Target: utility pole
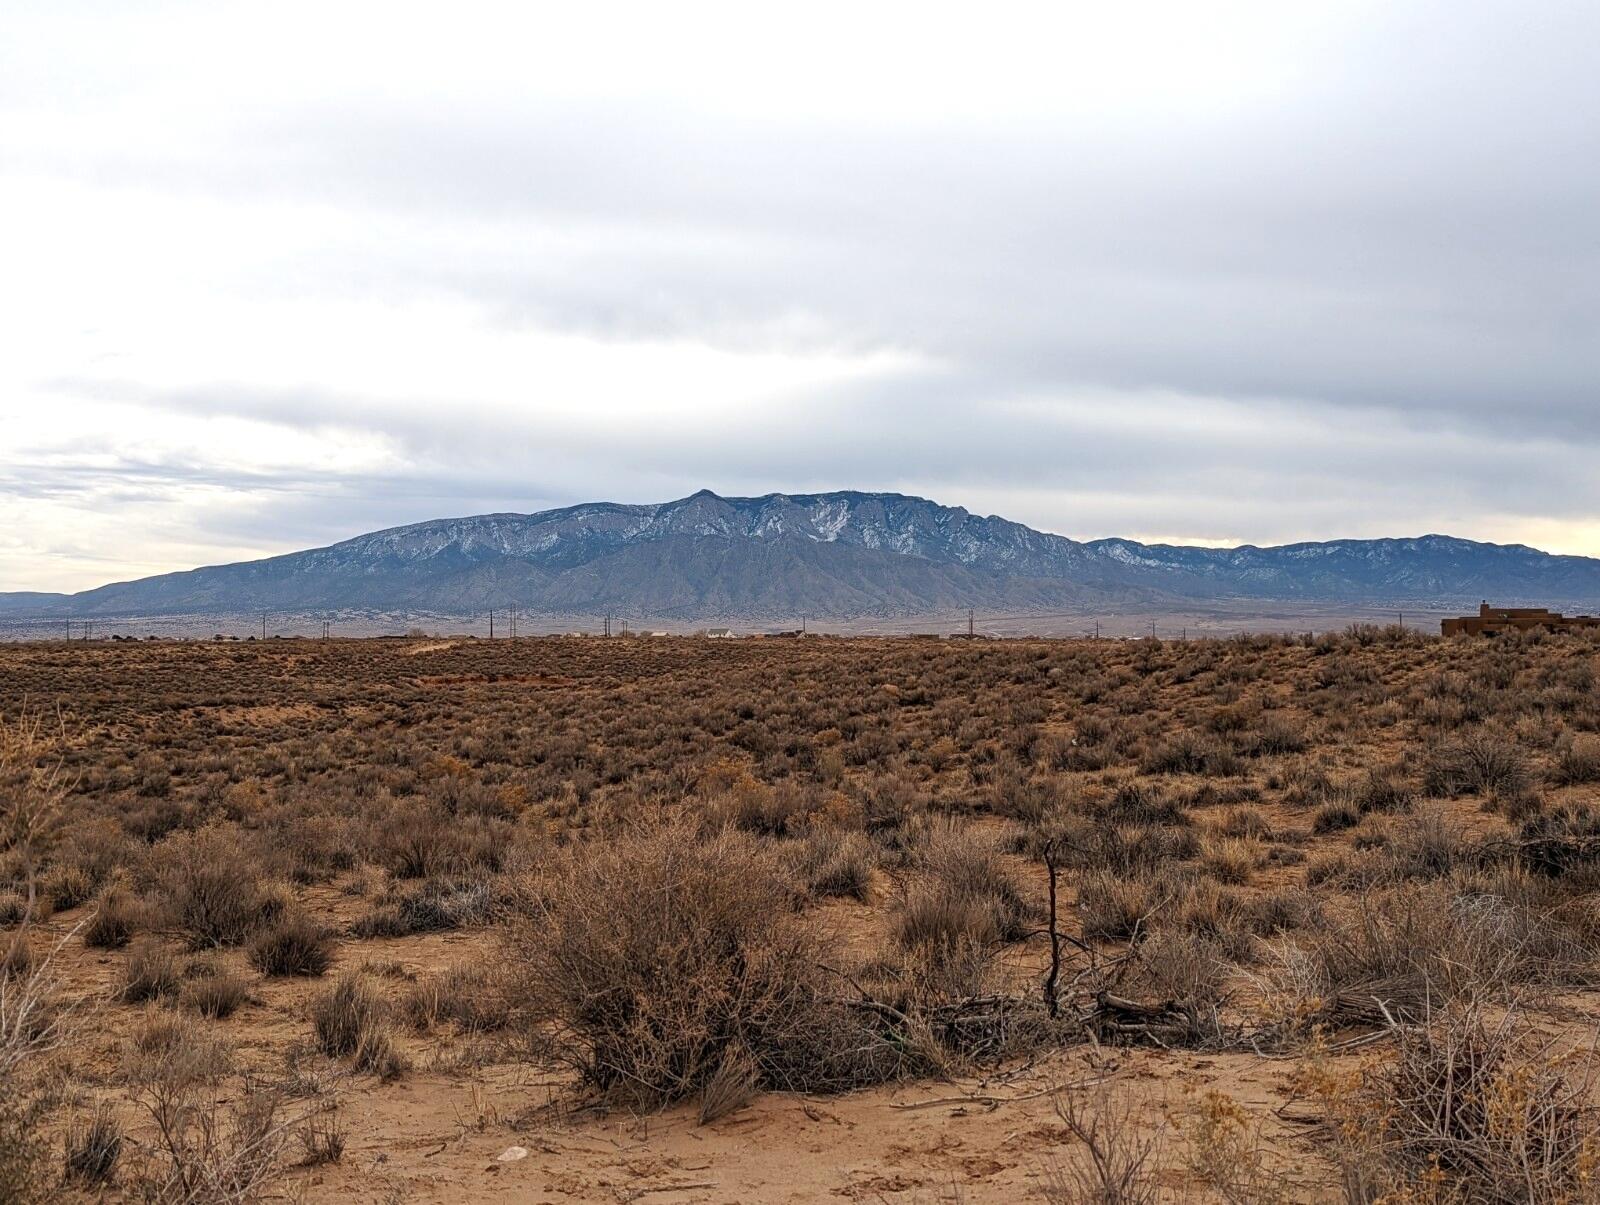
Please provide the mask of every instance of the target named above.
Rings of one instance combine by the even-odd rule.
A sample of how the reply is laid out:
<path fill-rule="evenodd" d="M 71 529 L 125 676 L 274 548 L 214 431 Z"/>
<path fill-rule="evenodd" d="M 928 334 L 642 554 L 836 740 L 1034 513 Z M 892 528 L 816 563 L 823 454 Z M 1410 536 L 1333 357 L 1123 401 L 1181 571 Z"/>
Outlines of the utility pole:
<path fill-rule="evenodd" d="M 1094 635 L 1097 642 L 1100 638 L 1100 624 L 1097 618 L 1095 622 L 1095 628 Z"/>
<path fill-rule="evenodd" d="M 264 642 L 266 638 L 266 632 L 267 616 L 266 612 L 263 612 L 261 626 L 261 638 Z"/>
<path fill-rule="evenodd" d="M 610 625 L 611 617 L 608 613 L 604 620 L 604 634 L 606 637 L 610 637 L 611 633 Z"/>
<path fill-rule="evenodd" d="M 489 614 L 489 639 L 494 639 L 494 613 L 493 609 L 490 609 Z"/>
<path fill-rule="evenodd" d="M 1154 619 L 1152 619 L 1150 624 L 1151 632 L 1151 638 L 1156 640 L 1156 623 Z"/>
<path fill-rule="evenodd" d="M 974 612 L 974 608 L 969 606 L 968 615 L 968 630 L 967 634 L 970 641 L 974 637 L 975 633 L 974 629 L 975 625 Z"/>
<path fill-rule="evenodd" d="M 803 637 L 806 633 L 806 616 L 802 614 L 801 618 L 802 622 L 801 633 Z"/>

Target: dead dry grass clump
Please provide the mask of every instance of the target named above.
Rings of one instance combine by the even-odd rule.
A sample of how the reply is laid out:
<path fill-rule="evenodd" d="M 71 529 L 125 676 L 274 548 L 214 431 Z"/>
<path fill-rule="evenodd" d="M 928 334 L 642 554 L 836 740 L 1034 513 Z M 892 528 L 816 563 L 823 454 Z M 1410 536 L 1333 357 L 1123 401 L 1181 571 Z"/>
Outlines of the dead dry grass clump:
<path fill-rule="evenodd" d="M 1199 866 L 1219 883 L 1234 885 L 1246 884 L 1254 877 L 1256 872 L 1266 865 L 1269 856 L 1267 847 L 1258 839 L 1221 836 L 1203 840 Z"/>
<path fill-rule="evenodd" d="M 445 875 L 493 873 L 503 869 L 505 854 L 516 845 L 516 829 L 507 821 L 481 815 L 455 816 L 441 806 L 420 801 L 412 801 L 396 807 L 391 815 L 382 818 L 375 840 L 378 858 L 398 879 L 427 879 Z"/>
<path fill-rule="evenodd" d="M 124 1137 L 122 1128 L 114 1113 L 102 1102 L 86 1116 L 73 1117 L 64 1139 L 64 1178 L 69 1183 L 91 1188 L 110 1184 L 123 1150 Z"/>
<path fill-rule="evenodd" d="M 203 1016 L 218 1020 L 228 1018 L 250 999 L 250 987 L 245 979 L 220 967 L 209 967 L 201 971 L 191 967 L 189 980 L 184 984 L 180 996 L 182 1003 Z"/>
<path fill-rule="evenodd" d="M 80 906 L 92 897 L 96 888 L 96 881 L 83 867 L 69 863 L 57 863 L 42 875 L 39 883 L 40 894 L 53 912 L 69 911 Z"/>
<path fill-rule="evenodd" d="M 504 938 L 511 995 L 521 1003 L 519 1020 L 530 1036 L 552 1024 L 551 1050 L 600 1090 L 650 1105 L 701 1094 L 727 1060 L 750 1059 L 763 1086 L 831 1091 L 887 1078 L 904 1069 L 903 1053 L 876 1031 L 873 1011 L 835 1001 L 843 985 L 823 967 L 838 957 L 792 908 L 792 890 L 773 853 L 735 830 L 700 838 L 683 824 L 630 833 L 577 850 L 532 890 L 522 893 Z"/>
<path fill-rule="evenodd" d="M 440 974 L 427 976 L 412 986 L 400 1003 L 400 1011 L 415 1030 L 427 1030 L 451 1021 L 463 1030 L 477 1033 L 501 1030 L 510 1023 L 512 1003 L 507 997 L 500 974 L 484 967 L 458 963 Z"/>
<path fill-rule="evenodd" d="M 495 896 L 495 885 L 487 876 L 471 877 L 462 875 L 427 880 L 419 885 L 408 888 L 394 887 L 386 898 L 351 925 L 352 936 L 364 938 L 397 938 L 423 933 L 446 931 L 486 923 L 491 919 Z"/>
<path fill-rule="evenodd" d="M 144 902 L 125 886 L 115 883 L 102 892 L 94 912 L 82 930 L 83 942 L 90 947 L 105 949 L 121 949 L 139 932 L 148 925 L 148 910 Z"/>
<path fill-rule="evenodd" d="M 820 794 L 814 790 L 808 790 L 789 780 L 770 786 L 745 774 L 740 776 L 724 791 L 701 804 L 701 811 L 713 828 L 729 825 L 754 834 L 782 837 L 798 835 L 805 827 L 809 818 L 821 805 Z"/>
<path fill-rule="evenodd" d="M 1061 818 L 1034 834 L 1028 845 L 1039 853 L 1048 848 L 1062 865 L 1086 871 L 1105 871 L 1121 876 L 1136 876 L 1153 871 L 1169 863 L 1191 860 L 1201 852 L 1201 840 L 1192 828 L 1071 815 Z"/>
<path fill-rule="evenodd" d="M 1537 1033 L 1515 1008 L 1495 1016 L 1481 1006 L 1469 1003 L 1429 1013 L 1416 1024 L 1393 1023 L 1394 1055 L 1358 1073 L 1337 1074 L 1315 1063 L 1302 1074 L 1303 1088 L 1324 1105 L 1348 1201 L 1384 1200 L 1460 1201 L 1474 1205 L 1508 1202 L 1549 1203 L 1592 1199 L 1597 1151 L 1591 1068 Z"/>
<path fill-rule="evenodd" d="M 1151 884 L 1141 878 L 1127 879 L 1106 871 L 1094 871 L 1078 880 L 1077 909 L 1083 936 L 1092 941 L 1132 940 L 1158 903 L 1160 899 Z"/>
<path fill-rule="evenodd" d="M 811 829 L 804 838 L 786 852 L 786 858 L 797 878 L 811 895 L 818 898 L 849 898 L 865 903 L 870 897 L 873 872 L 878 860 L 877 847 L 863 833 L 829 827 Z"/>
<path fill-rule="evenodd" d="M 41 1117 L 37 1108 L 9 1084 L 0 1084 L 0 1200 L 25 1205 L 50 1200 L 50 1190 L 46 1177 L 48 1150 L 40 1130 Z"/>
<path fill-rule="evenodd" d="M 1522 863 L 1535 872 L 1554 878 L 1559 877 L 1577 880 L 1575 887 L 1589 886 L 1592 890 L 1600 876 L 1600 811 L 1584 804 L 1558 808 L 1529 818 L 1522 823 L 1519 834 L 1518 854 Z"/>
<path fill-rule="evenodd" d="M 998 947 L 1002 942 L 993 902 L 956 893 L 946 886 L 923 879 L 905 889 L 896 903 L 892 924 L 893 938 L 909 961 L 903 977 L 914 983 L 914 992 L 938 999 L 983 994 L 990 986 Z"/>
<path fill-rule="evenodd" d="M 934 827 L 916 852 L 914 863 L 919 880 L 937 893 L 974 902 L 992 916 L 994 936 L 1001 941 L 1016 941 L 1027 935 L 1038 920 L 1038 909 L 1025 896 L 1019 877 L 1005 859 L 994 839 L 987 834 L 946 823 Z"/>
<path fill-rule="evenodd" d="M 1375 817 L 1355 835 L 1355 855 L 1330 866 L 1334 872 L 1326 876 L 1352 889 L 1444 878 L 1459 869 L 1478 864 L 1484 855 L 1478 843 L 1468 838 L 1461 826 L 1441 808 L 1427 808 L 1403 819 Z"/>
<path fill-rule="evenodd" d="M 119 997 L 124 1003 L 144 1003 L 170 996 L 177 992 L 182 982 L 182 970 L 178 954 L 166 943 L 157 937 L 145 937 L 136 941 L 130 949 L 123 967 L 122 980 Z"/>
<path fill-rule="evenodd" d="M 384 1080 L 394 1079 L 406 1071 L 408 1063 L 397 1047 L 392 1032 L 388 1005 L 374 983 L 358 969 L 347 973 L 313 1003 L 311 1014 L 314 1040 L 321 1051 L 333 1058 L 351 1058 L 357 1070 L 373 1074 Z"/>
<path fill-rule="evenodd" d="M 1191 1010 L 1194 1015 L 1196 1033 L 1214 1034 L 1217 1030 L 1216 1011 L 1226 997 L 1226 987 L 1233 970 L 1227 948 L 1212 935 L 1169 928 L 1156 930 L 1152 936 L 1134 949 L 1131 974 L 1126 981 L 1139 998 L 1162 1002 Z"/>
<path fill-rule="evenodd" d="M 263 974 L 269 976 L 319 976 L 326 972 L 333 960 L 334 942 L 326 927 L 303 914 L 296 912 L 281 917 L 259 932 L 249 945 L 248 954 L 251 965 Z"/>
<path fill-rule="evenodd" d="M 1593 981 L 1600 931 L 1592 908 L 1543 893 L 1537 880 L 1515 870 L 1504 869 L 1367 892 L 1354 905 L 1311 931 L 1295 932 L 1270 949 L 1270 966 L 1259 979 L 1279 1016 L 1297 1028 L 1315 1019 L 1334 1024 L 1384 1024 L 1391 1020 L 1415 1020 L 1429 1009 L 1460 1001 L 1510 1000 L 1541 989 Z"/>
<path fill-rule="evenodd" d="M 140 1087 L 187 1087 L 197 1084 L 215 1082 L 234 1068 L 234 1048 L 230 1042 L 214 1033 L 197 1029 L 191 1020 L 174 1011 L 153 1004 L 148 1007 L 122 1046 L 122 1075 L 129 1084 Z"/>
<path fill-rule="evenodd" d="M 1570 738 L 1562 744 L 1548 776 L 1550 782 L 1556 786 L 1578 786 L 1600 782 L 1600 736 L 1590 733 L 1583 733 Z"/>

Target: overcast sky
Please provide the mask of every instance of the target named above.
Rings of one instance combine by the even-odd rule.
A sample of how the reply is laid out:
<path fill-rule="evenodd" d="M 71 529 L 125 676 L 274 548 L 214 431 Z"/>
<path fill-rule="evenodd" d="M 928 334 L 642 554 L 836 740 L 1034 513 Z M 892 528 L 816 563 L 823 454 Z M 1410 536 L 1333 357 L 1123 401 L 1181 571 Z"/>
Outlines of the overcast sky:
<path fill-rule="evenodd" d="M 1065 534 L 1231 543 L 1443 532 L 1600 555 L 1600 9 L 1593 1 L 943 4 L 268 3 L 0 2 L 0 589 L 63 589 L 300 548 L 425 518 L 598 500 L 663 501 L 705 487 L 738 494 L 847 488 L 906 491 Z"/>

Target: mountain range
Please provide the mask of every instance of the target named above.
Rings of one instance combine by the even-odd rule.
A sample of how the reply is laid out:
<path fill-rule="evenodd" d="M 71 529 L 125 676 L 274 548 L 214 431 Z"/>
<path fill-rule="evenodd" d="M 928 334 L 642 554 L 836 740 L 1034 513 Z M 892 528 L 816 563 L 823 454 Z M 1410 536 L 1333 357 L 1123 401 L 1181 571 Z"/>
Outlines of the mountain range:
<path fill-rule="evenodd" d="M 850 491 L 738 498 L 703 492 L 655 506 L 593 503 L 528 514 L 504 513 L 424 522 L 366 534 L 324 548 L 112 584 L 74 594 L 0 593 L 0 615 L 85 617 L 293 611 L 477 614 L 491 607 L 557 615 L 609 613 L 666 619 L 850 618 L 922 614 L 967 607 L 1015 610 L 1183 607 L 1244 600 L 1370 605 L 1404 601 L 1427 606 L 1476 605 L 1479 599 L 1583 607 L 1600 601 L 1600 560 L 1436 535 L 1219 549 L 1107 539 L 1082 542 L 907 495 Z"/>

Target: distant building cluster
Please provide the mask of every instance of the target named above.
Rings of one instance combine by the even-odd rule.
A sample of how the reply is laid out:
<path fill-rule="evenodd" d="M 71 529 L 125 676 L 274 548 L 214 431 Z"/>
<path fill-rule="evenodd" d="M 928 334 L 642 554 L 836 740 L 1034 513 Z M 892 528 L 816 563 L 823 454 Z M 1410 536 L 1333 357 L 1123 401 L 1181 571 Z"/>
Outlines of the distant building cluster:
<path fill-rule="evenodd" d="M 1444 636 L 1463 635 L 1479 635 L 1492 636 L 1499 633 L 1541 628 L 1553 631 L 1569 631 L 1600 628 L 1600 617 L 1585 615 L 1568 616 L 1543 608 L 1493 608 L 1484 600 L 1477 615 L 1441 620 L 1441 631 Z"/>

